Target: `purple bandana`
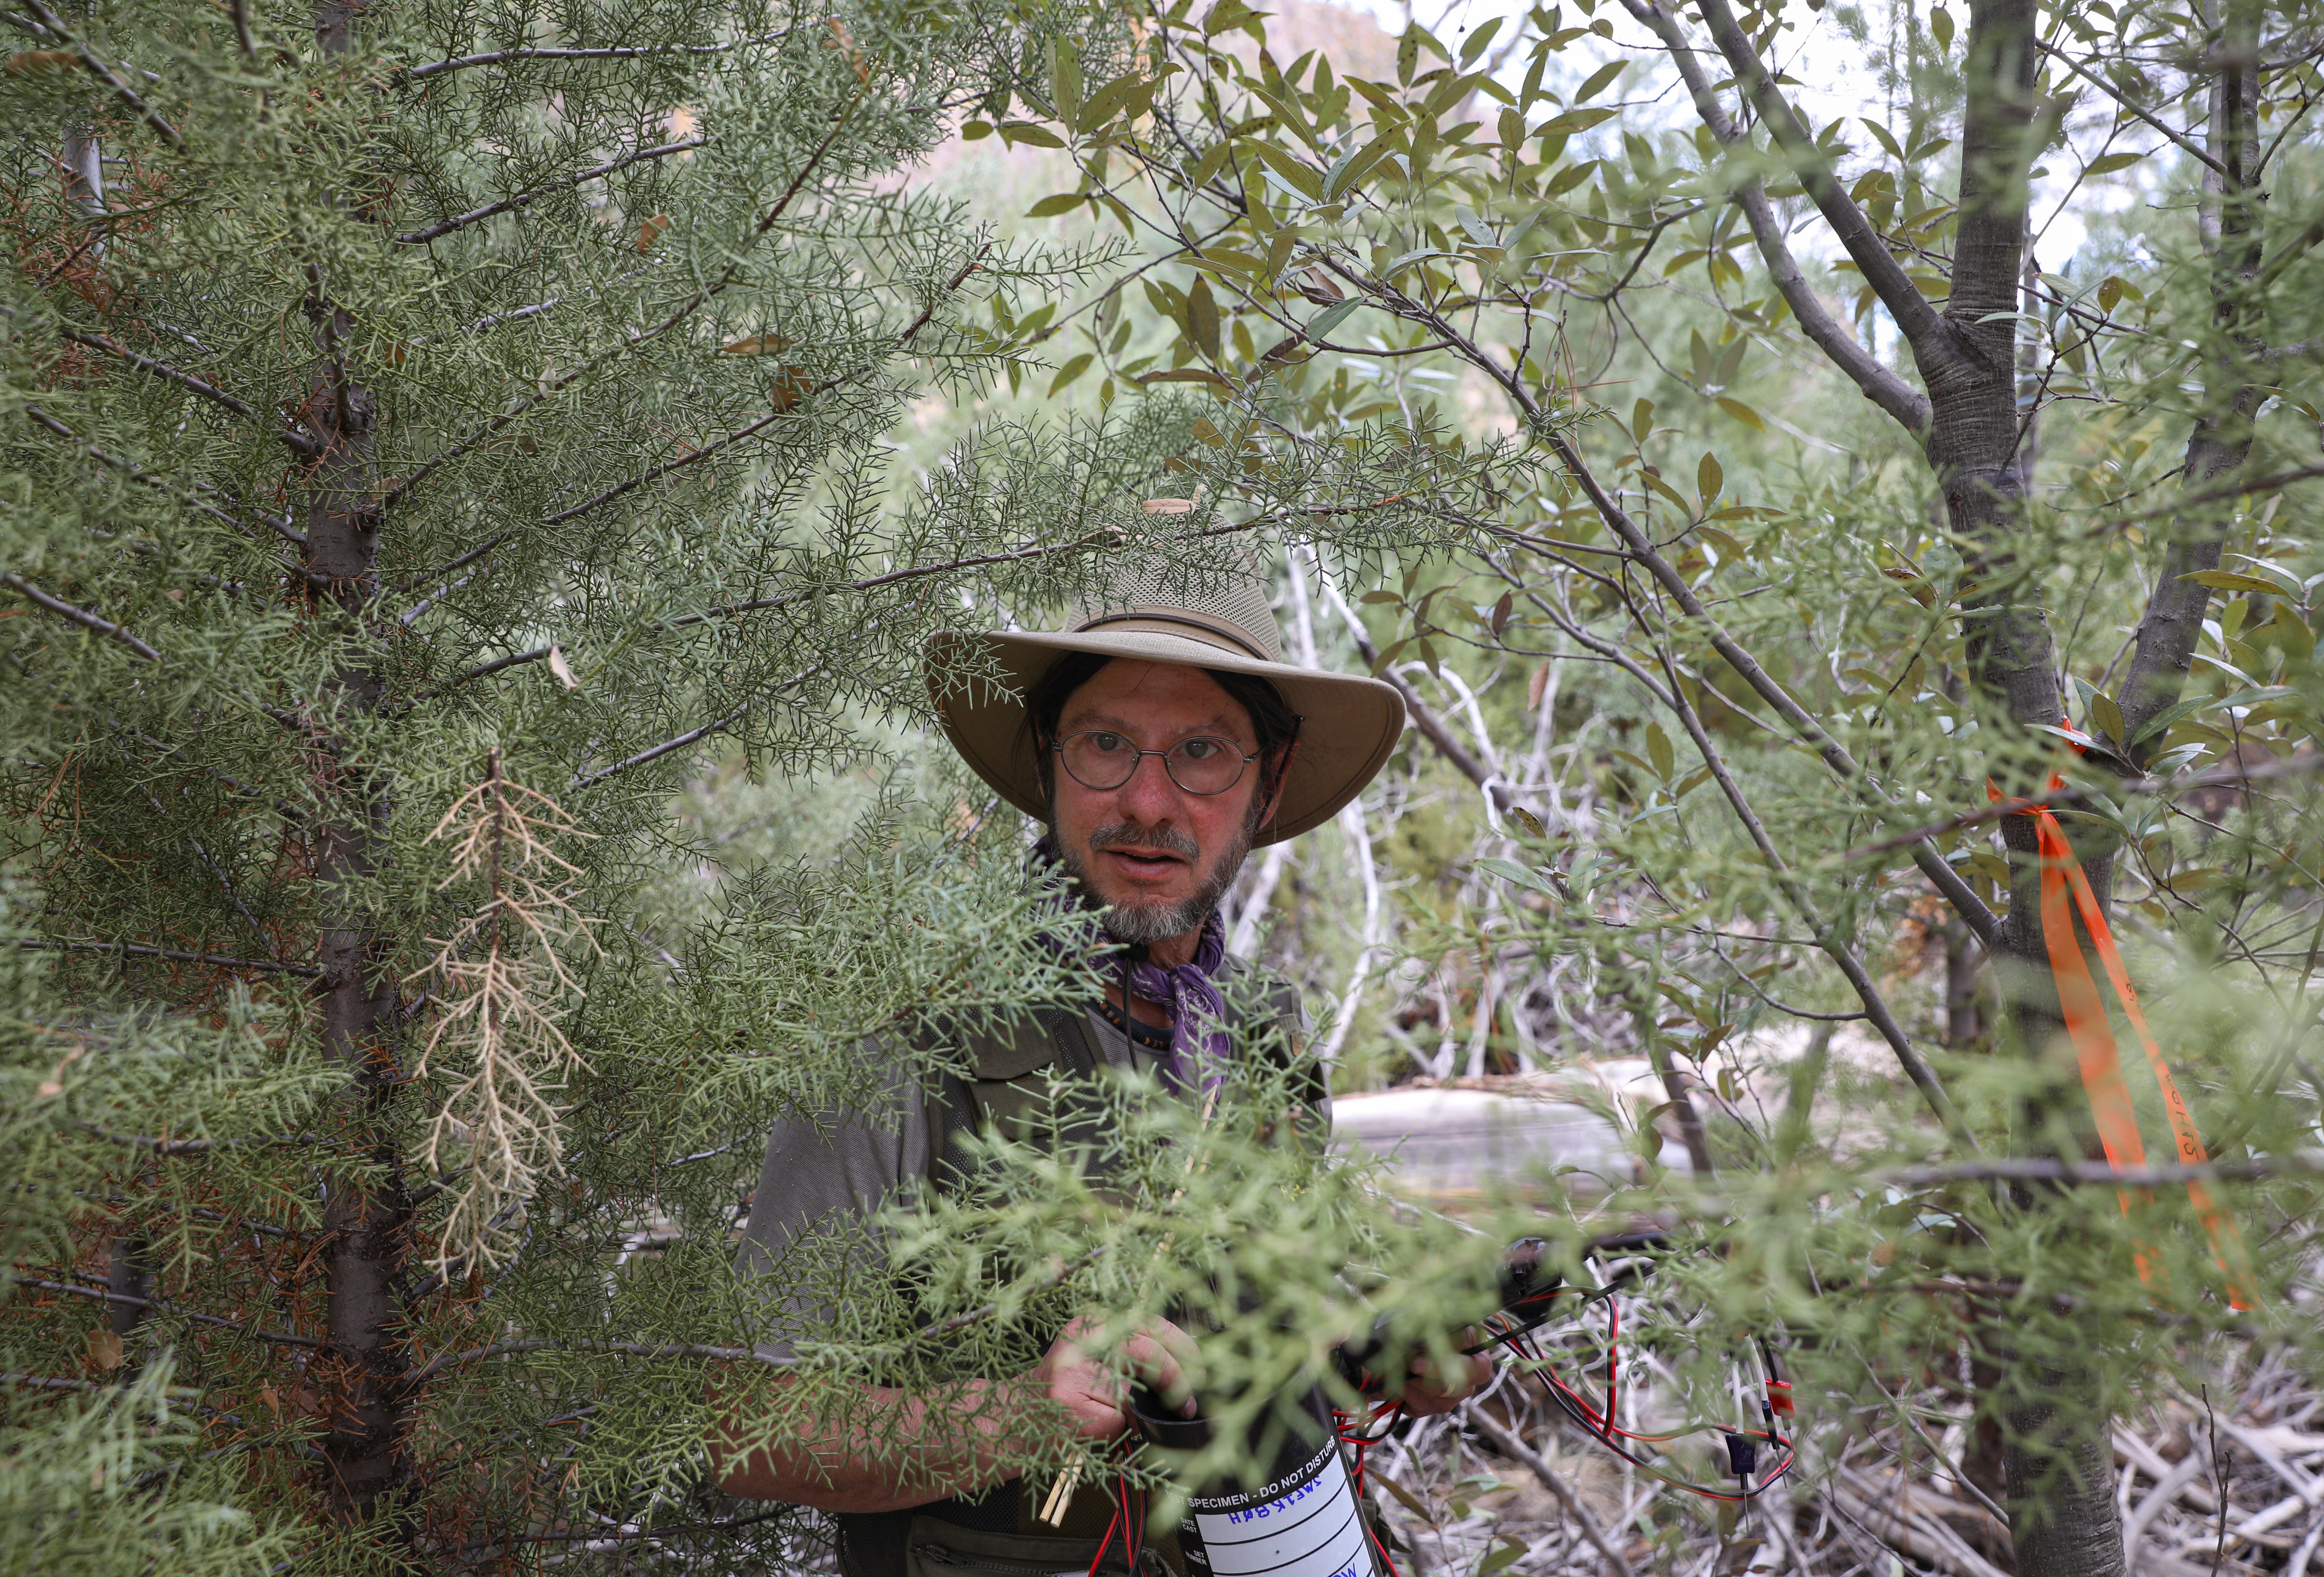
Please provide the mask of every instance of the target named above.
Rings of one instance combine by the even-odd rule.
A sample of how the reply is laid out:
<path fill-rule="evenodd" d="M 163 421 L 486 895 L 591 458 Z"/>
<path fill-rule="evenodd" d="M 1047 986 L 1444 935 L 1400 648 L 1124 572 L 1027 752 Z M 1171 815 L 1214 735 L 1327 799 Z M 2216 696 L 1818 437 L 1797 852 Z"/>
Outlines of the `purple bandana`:
<path fill-rule="evenodd" d="M 1167 1008 L 1172 1018 L 1172 1047 L 1157 1067 L 1164 1086 L 1175 1092 L 1217 1090 L 1225 1081 L 1233 1047 L 1226 1027 L 1226 1003 L 1213 977 L 1225 960 L 1225 927 L 1214 909 L 1202 927 L 1192 962 L 1169 968 L 1146 960 L 1127 966 L 1124 976 L 1129 994 Z M 1049 934 L 1044 939 L 1061 954 L 1079 958 L 1111 940 L 1104 937 L 1093 914 L 1080 910 L 1079 936 Z M 1045 835 L 1034 848 L 1035 866 L 1063 873 L 1053 839 Z"/>

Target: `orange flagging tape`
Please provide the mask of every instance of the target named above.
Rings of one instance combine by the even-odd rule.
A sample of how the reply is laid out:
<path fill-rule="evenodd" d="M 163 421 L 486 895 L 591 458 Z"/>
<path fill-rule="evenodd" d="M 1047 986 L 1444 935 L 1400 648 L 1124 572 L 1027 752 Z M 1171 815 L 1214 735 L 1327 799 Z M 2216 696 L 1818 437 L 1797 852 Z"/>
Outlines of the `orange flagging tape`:
<path fill-rule="evenodd" d="M 2102 909 L 2058 820 L 2048 807 L 2037 805 L 2018 813 L 2033 815 L 2036 824 L 2042 926 L 2062 1012 L 2105 1155 L 2116 1169 L 2145 1165 L 2145 1146 L 2124 1076 L 2110 1019 L 2073 930 L 2073 911 L 2078 911 L 2109 981 L 2142 1044 L 2162 1095 L 2180 1162 L 2194 1165 L 2209 1160 L 2193 1119 L 2144 1017 Z M 2247 1312 L 2256 1302 L 2239 1233 L 2202 1181 L 2190 1180 L 2187 1191 L 2226 1280 L 2231 1307 Z M 2144 1248 L 2137 1255 L 2142 1279 L 2152 1280 Z M 2061 777 L 2052 777 L 2052 791 L 2067 786 Z M 2127 1191 L 2119 1196 L 2126 1215 L 2130 1208 Z M 1998 802 L 2000 793 L 1988 783 L 1988 794 Z"/>

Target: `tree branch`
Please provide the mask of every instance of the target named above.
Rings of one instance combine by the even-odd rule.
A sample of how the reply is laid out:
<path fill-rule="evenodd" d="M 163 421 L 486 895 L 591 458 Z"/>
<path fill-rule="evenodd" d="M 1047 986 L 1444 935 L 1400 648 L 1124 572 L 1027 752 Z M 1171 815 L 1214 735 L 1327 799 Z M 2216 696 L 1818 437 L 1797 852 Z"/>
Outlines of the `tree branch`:
<path fill-rule="evenodd" d="M 116 97 L 174 149 L 183 150 L 182 135 L 96 55 L 88 45 L 69 31 L 61 21 L 39 0 L 23 0 L 26 7 L 56 40 L 69 46 L 85 69 L 108 87 Z"/>
<path fill-rule="evenodd" d="M 124 1306 L 135 1307 L 173 1315 L 195 1322 L 231 1329 L 272 1343 L 320 1350 L 326 1343 L 318 1340 L 267 1329 L 249 1323 L 193 1311 L 165 1299 L 142 1297 L 25 1277 L 15 1281 L 18 1285 Z"/>
<path fill-rule="evenodd" d="M 1572 1488 L 1546 1460 L 1472 1400 L 1462 1405 L 1462 1419 L 1486 1437 L 1502 1453 L 1529 1469 L 1557 1499 L 1588 1541 L 1602 1555 L 1610 1577 L 1634 1577 L 1630 1565 Z"/>
<path fill-rule="evenodd" d="M 405 1384 L 415 1387 L 446 1370 L 503 1356 L 541 1351 L 571 1351 L 612 1353 L 650 1359 L 691 1358 L 758 1362 L 782 1369 L 793 1367 L 788 1360 L 766 1357 L 752 1349 L 687 1343 L 637 1343 L 584 1338 L 532 1338 L 499 1343 L 466 1351 L 441 1354 L 408 1376 Z"/>
<path fill-rule="evenodd" d="M 650 762 L 724 729 L 746 714 L 753 703 L 747 701 L 724 716 L 649 748 L 599 771 L 575 778 L 574 787 L 577 790 L 590 787 L 619 773 Z"/>
<path fill-rule="evenodd" d="M 1699 9 L 1733 75 L 1802 181 L 1803 186 L 1918 356 L 1959 355 L 1963 352 L 1949 325 L 1905 274 L 1875 226 L 1840 185 L 1833 170 L 1783 96 L 1741 29 L 1727 0 L 1699 0 Z"/>
<path fill-rule="evenodd" d="M 1805 335 L 1859 390 L 1909 432 L 1919 436 L 1930 426 L 1931 408 L 1927 398 L 1883 363 L 1831 314 L 1800 270 L 1760 180 L 1755 174 L 1734 188 L 1733 197 L 1742 209 L 1768 273 Z M 1687 42 L 1680 23 L 1655 0 L 1622 0 L 1632 15 L 1658 34 L 1676 66 L 1702 119 L 1722 146 L 1748 150 L 1748 137 L 1726 113 L 1698 56 Z"/>
<path fill-rule="evenodd" d="M 709 458 L 770 427 L 801 402 L 868 373 L 876 363 L 867 363 L 850 371 L 825 379 L 803 391 L 793 391 L 791 399 L 766 416 L 679 457 L 630 478 L 582 502 L 543 518 L 538 526 L 557 526 L 593 511 L 663 477 Z M 977 270 L 991 243 L 987 243 L 954 275 L 945 287 L 898 335 L 897 348 L 908 344 L 931 318 L 938 302 Z M 475 562 L 531 527 L 521 526 L 501 532 L 476 547 L 419 578 L 425 580 L 446 576 Z M 548 648 L 540 648 L 532 657 L 546 657 Z"/>
<path fill-rule="evenodd" d="M 1961 1149 L 1976 1154 L 1979 1148 L 1934 1073 L 1902 1028 L 1873 977 L 1839 934 L 1826 924 L 1732 775 L 1677 682 L 1668 652 L 1656 652 L 1670 683 L 1659 683 L 1619 646 L 1595 638 L 1528 589 L 1526 598 L 1572 639 L 1628 673 L 1654 700 L 1678 718 L 1725 799 L 1771 872 L 1784 898 L 1809 926 L 1817 947 L 1832 959 L 1859 999 L 1868 1022 L 1879 1032 L 1949 1134 Z M 1487 561 L 1513 589 L 1523 589 L 1521 581 L 1503 564 Z"/>
<path fill-rule="evenodd" d="M 261 416 L 253 407 L 197 376 L 133 351 L 106 335 L 81 331 L 60 325 L 57 330 L 60 337 L 124 361 L 140 371 L 173 383 L 251 420 Z"/>
<path fill-rule="evenodd" d="M 117 1133 L 92 1124 L 84 1124 L 88 1132 L 111 1142 L 147 1150 L 159 1155 L 199 1154 L 215 1149 L 249 1146 L 263 1148 L 331 1144 L 337 1141 L 323 1136 L 299 1134 L 263 1136 L 242 1139 L 169 1140 L 149 1136 Z"/>
<path fill-rule="evenodd" d="M 744 269 L 741 247 L 720 277 L 698 289 L 654 325 L 624 336 L 621 344 L 551 380 L 480 426 L 467 437 L 447 446 L 384 493 L 376 507 L 383 514 L 435 472 L 495 436 L 526 411 L 558 394 L 591 373 L 613 356 L 631 352 L 669 332 L 730 288 Z M 761 239 L 779 220 L 845 129 L 869 90 L 868 82 L 837 117 L 831 130 L 802 163 L 773 206 L 753 226 L 747 243 Z"/>
<path fill-rule="evenodd" d="M 623 60 L 673 54 L 701 56 L 715 55 L 752 45 L 777 41 L 788 36 L 792 30 L 788 29 L 723 44 L 584 48 L 515 48 L 449 59 L 400 69 L 396 74 L 405 81 L 420 81 L 460 69 L 534 60 Z"/>
<path fill-rule="evenodd" d="M 2034 796 L 2008 798 L 1886 839 L 1852 848 L 1836 857 L 1838 864 L 1875 856 L 1912 843 L 2044 808 L 2077 807 L 2096 799 L 2098 791 L 2072 785 Z M 2231 766 L 2173 777 L 2144 776 L 2120 779 L 2107 784 L 2106 793 L 2173 795 L 2210 786 L 2228 786 L 2324 771 L 2324 754 L 2302 753 L 2288 757 L 2273 759 L 2251 767 Z"/>
<path fill-rule="evenodd" d="M 1493 379 L 1525 417 L 1529 429 L 1582 488 L 1592 507 L 1622 541 L 1628 558 L 1645 568 L 1704 633 L 1713 647 L 1840 776 L 1854 781 L 1866 778 L 1856 760 L 1755 658 L 1728 634 L 1683 578 L 1632 518 L 1603 487 L 1569 438 L 1548 420 L 1517 376 L 1432 310 L 1327 257 L 1323 263 L 1400 317 L 1423 323 L 1457 345 L 1463 359 Z M 1989 949 L 1999 933 L 1999 920 L 1931 845 L 1915 846 L 1910 857 Z"/>
<path fill-rule="evenodd" d="M 39 606 L 102 635 L 121 642 L 144 659 L 158 664 L 163 661 L 160 653 L 120 626 L 47 593 L 14 572 L 0 572 L 0 582 L 13 589 Z"/>
<path fill-rule="evenodd" d="M 236 529 L 249 533 L 252 524 L 180 489 L 171 479 L 140 470 L 128 460 L 110 454 L 93 444 L 82 444 L 82 452 L 93 460 L 142 485 L 172 495 L 180 502 Z M 23 408 L 27 417 L 49 432 L 71 442 L 80 443 L 78 434 L 39 405 L 29 403 Z M 282 518 L 259 513 L 257 521 L 294 544 L 304 546 L 305 536 Z"/>
<path fill-rule="evenodd" d="M 321 972 L 318 967 L 169 949 L 143 944 L 59 940 L 14 939 L 14 945 L 27 949 L 94 952 L 153 958 L 225 967 L 281 973 L 308 977 L 318 976 Z"/>
<path fill-rule="evenodd" d="M 505 212 L 521 209 L 545 195 L 570 188 L 642 161 L 702 148 L 708 139 L 697 137 L 633 151 L 607 162 L 484 206 L 425 228 L 394 236 L 396 242 L 407 244 L 424 244 L 453 232 Z"/>
<path fill-rule="evenodd" d="M 1447 762 L 1490 796 L 1497 810 L 1505 813 L 1515 803 L 1510 785 L 1491 773 L 1458 738 L 1409 683 L 1391 666 L 1382 668 L 1375 646 L 1360 619 L 1327 579 L 1323 582 L 1324 593 L 1338 611 L 1366 665 L 1401 693 L 1413 726 L 1435 747 Z"/>
<path fill-rule="evenodd" d="M 1866 1174 L 1865 1181 L 1874 1187 L 1929 1187 L 1952 1182 L 2023 1181 L 2126 1187 L 2155 1187 L 2206 1181 L 2255 1181 L 2291 1177 L 2324 1177 L 2324 1152 L 2310 1152 L 2200 1163 L 2116 1167 L 2107 1163 L 2035 1159 L 2003 1159 L 1886 1169 Z"/>
<path fill-rule="evenodd" d="M 2187 500 L 2247 463 L 2255 435 L 2254 417 L 2268 394 L 2257 374 L 2267 363 L 2250 324 L 2263 264 L 2264 193 L 2257 190 L 2261 95 L 2255 40 L 2247 20 L 2230 28 L 2244 35 L 2222 44 L 2211 138 L 2213 157 L 2206 160 L 2218 173 L 2218 228 L 2209 277 L 2214 329 L 2225 344 L 2203 357 L 2204 397 L 2189 438 L 2181 477 L 2181 507 L 2134 638 L 2134 654 L 2116 694 L 2126 738 L 2117 742 L 2135 765 L 2144 766 L 2162 743 L 2131 746 L 2152 719 L 2179 701 L 2213 591 L 2192 577 L 2218 566 L 2227 523 L 2187 509 Z"/>
<path fill-rule="evenodd" d="M 2098 88 L 2120 107 L 2165 137 L 2181 151 L 2212 170 L 2225 173 L 2225 167 L 2189 135 L 2175 130 L 2153 115 L 2129 100 L 2122 89 L 2098 76 L 2062 50 L 2046 41 L 2037 41 L 2043 52 Z"/>

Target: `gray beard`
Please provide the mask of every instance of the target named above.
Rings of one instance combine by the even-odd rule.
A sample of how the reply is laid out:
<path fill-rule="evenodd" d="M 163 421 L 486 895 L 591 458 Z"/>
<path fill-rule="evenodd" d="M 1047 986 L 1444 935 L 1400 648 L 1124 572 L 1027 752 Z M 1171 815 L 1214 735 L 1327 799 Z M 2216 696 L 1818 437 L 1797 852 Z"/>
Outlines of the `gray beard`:
<path fill-rule="evenodd" d="M 1238 877 L 1251 846 L 1251 829 L 1245 827 L 1218 860 L 1210 876 L 1186 899 L 1177 903 L 1150 903 L 1110 905 L 1099 903 L 1082 851 L 1059 844 L 1059 861 L 1074 884 L 1078 903 L 1098 916 L 1101 926 L 1113 940 L 1127 945 L 1150 946 L 1201 929 Z M 1102 828 L 1091 837 L 1092 848 L 1102 848 L 1117 842 L 1159 843 L 1191 858 L 1200 854 L 1182 834 L 1157 838 L 1148 834 L 1133 838 L 1127 824 Z"/>

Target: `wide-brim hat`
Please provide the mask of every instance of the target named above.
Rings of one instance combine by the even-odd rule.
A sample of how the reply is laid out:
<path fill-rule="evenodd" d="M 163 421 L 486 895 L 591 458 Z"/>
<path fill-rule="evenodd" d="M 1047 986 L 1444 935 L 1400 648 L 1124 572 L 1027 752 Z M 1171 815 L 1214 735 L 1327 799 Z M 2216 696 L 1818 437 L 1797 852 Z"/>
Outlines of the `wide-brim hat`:
<path fill-rule="evenodd" d="M 1253 575 L 1221 573 L 1173 588 L 1154 576 L 1125 576 L 1099 603 L 1075 608 L 1064 629 L 1040 632 L 949 630 L 932 636 L 926 649 L 926 681 L 947 736 L 964 761 L 1010 804 L 1039 820 L 1049 815 L 1025 699 L 1052 665 L 1072 653 L 1088 653 L 1252 675 L 1269 682 L 1301 720 L 1297 747 L 1274 817 L 1253 838 L 1260 845 L 1292 838 L 1329 820 L 1360 792 L 1395 751 L 1405 723 L 1405 704 L 1396 689 L 1376 679 L 1306 669 L 1284 661 L 1275 619 L 1263 590 Z"/>

